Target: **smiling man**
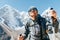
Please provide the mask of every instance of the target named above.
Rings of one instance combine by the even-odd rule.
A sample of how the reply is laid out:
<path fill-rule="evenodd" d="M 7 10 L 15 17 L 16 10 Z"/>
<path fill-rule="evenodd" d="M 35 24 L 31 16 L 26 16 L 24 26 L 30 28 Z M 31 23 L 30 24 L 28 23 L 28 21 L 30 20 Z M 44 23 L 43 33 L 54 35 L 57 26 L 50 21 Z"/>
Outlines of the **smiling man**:
<path fill-rule="evenodd" d="M 46 32 L 47 28 L 46 27 L 46 22 L 45 18 L 42 18 L 38 13 L 38 11 L 36 7 L 31 7 L 28 12 L 30 17 L 27 22 L 25 28 L 26 31 L 25 31 L 24 35 L 22 35 L 24 39 L 24 40 L 28 37 L 28 33 L 29 35 L 30 33 L 29 40 L 49 40 Z"/>

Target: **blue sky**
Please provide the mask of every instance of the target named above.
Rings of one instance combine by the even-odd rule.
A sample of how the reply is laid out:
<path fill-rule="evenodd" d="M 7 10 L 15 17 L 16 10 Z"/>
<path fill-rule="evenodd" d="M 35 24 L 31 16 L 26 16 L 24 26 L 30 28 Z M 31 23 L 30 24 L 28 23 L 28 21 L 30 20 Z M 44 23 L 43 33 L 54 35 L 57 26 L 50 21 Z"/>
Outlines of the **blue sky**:
<path fill-rule="evenodd" d="M 27 12 L 29 7 L 32 6 L 36 6 L 37 7 L 40 14 L 46 9 L 49 7 L 53 7 L 56 11 L 58 16 L 60 17 L 60 0 L 0 0 L 0 7 L 1 7 L 6 4 L 7 4 L 15 8 L 20 11 L 26 11 Z"/>

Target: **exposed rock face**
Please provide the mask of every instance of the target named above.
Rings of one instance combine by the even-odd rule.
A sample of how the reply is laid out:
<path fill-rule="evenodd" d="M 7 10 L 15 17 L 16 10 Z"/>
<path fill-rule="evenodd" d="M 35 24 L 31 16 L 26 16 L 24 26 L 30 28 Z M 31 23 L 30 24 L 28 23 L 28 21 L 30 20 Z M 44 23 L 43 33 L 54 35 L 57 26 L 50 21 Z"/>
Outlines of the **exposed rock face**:
<path fill-rule="evenodd" d="M 0 40 L 10 40 L 11 38 L 11 36 L 6 33 L 0 25 Z"/>
<path fill-rule="evenodd" d="M 23 11 L 24 12 L 21 12 L 8 5 L 4 5 L 4 6 L 0 8 L 0 17 L 4 19 L 4 21 L 2 25 L 0 23 L 0 40 L 10 40 L 9 38 L 11 38 L 11 40 L 12 40 L 16 40 L 17 36 L 21 33 L 24 33 L 22 32 L 26 30 L 23 29 L 26 22 L 26 18 L 28 18 L 27 15 L 28 17 L 28 13 Z M 1 23 L 1 18 L 0 21 Z M 21 30 L 21 28 L 22 28 L 22 29 Z"/>

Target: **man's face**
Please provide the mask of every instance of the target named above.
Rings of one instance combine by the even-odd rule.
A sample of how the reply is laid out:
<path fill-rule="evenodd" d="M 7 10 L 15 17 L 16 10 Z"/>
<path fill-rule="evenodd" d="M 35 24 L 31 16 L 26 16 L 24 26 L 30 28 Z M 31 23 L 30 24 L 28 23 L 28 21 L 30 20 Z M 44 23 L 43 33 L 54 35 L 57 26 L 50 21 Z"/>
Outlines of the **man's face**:
<path fill-rule="evenodd" d="M 37 11 L 35 10 L 31 10 L 29 13 L 29 14 L 32 18 L 33 15 L 34 17 L 37 15 Z"/>
<path fill-rule="evenodd" d="M 50 10 L 50 14 L 51 16 L 56 18 L 56 12 L 54 10 Z"/>

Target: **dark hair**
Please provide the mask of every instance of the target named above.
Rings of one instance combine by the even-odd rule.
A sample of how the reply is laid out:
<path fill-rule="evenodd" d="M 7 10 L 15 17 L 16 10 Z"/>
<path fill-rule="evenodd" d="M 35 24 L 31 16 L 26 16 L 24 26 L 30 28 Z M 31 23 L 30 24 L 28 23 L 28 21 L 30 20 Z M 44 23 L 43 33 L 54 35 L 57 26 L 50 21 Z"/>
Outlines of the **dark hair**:
<path fill-rule="evenodd" d="M 50 8 L 50 10 L 53 10 L 53 8 Z"/>
<path fill-rule="evenodd" d="M 22 34 L 19 35 L 22 36 Z"/>
<path fill-rule="evenodd" d="M 33 7 L 29 9 L 28 12 L 31 12 L 31 10 L 36 10 L 38 12 L 37 8 L 35 7 Z"/>

